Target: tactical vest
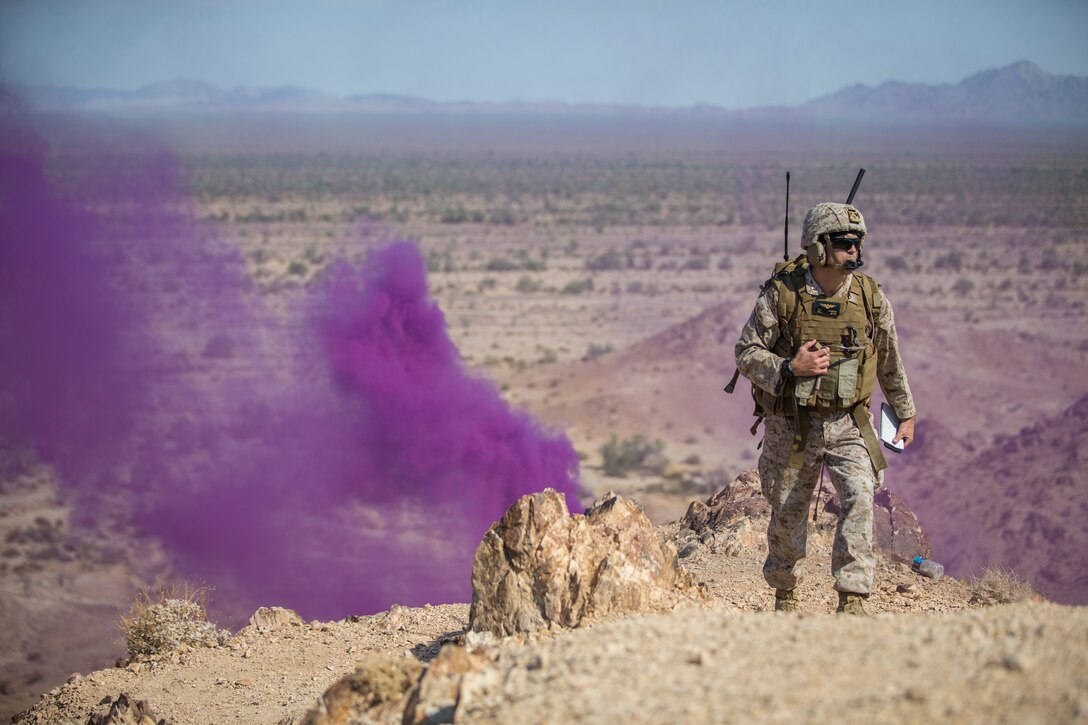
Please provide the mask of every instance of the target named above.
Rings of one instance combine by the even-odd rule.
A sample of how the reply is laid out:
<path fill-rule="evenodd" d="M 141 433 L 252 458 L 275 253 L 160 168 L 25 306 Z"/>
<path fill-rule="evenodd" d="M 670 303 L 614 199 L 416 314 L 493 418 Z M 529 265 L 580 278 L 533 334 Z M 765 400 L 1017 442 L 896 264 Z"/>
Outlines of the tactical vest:
<path fill-rule="evenodd" d="M 768 415 L 788 417 L 793 424 L 795 439 L 790 461 L 791 467 L 799 468 L 803 460 L 811 412 L 850 411 L 866 443 L 876 471 L 886 468 L 886 462 L 868 413 L 877 378 L 877 356 L 873 339 L 875 334 L 884 298 L 875 280 L 856 271 L 852 273 L 849 292 L 844 296 L 833 298 L 812 296 L 806 282 L 807 260 L 803 255 L 793 260 L 776 264 L 773 276 L 764 284 L 763 289 L 772 284 L 776 287 L 779 336 L 771 351 L 784 358 L 792 358 L 804 343 L 814 339 L 830 350 L 830 365 L 827 373 L 820 376 L 786 379 L 778 396 L 752 385 L 757 423 L 751 428 L 754 435 L 761 419 Z M 725 390 L 731 393 L 738 377 L 736 372 Z"/>
<path fill-rule="evenodd" d="M 774 276 L 769 283 L 775 285 L 778 294 L 777 311 L 780 335 L 771 351 L 783 358 L 792 358 L 804 343 L 814 339 L 830 350 L 830 365 L 827 373 L 821 376 L 787 379 L 779 397 L 753 385 L 758 414 L 795 417 L 797 406 L 823 412 L 852 409 L 860 402 L 867 407 L 875 390 L 877 361 L 873 338 L 883 299 L 877 282 L 858 272 L 852 273 L 850 290 L 846 296 L 837 298 L 815 297 L 809 291 L 806 282 L 807 265 L 798 264 L 787 271 Z"/>

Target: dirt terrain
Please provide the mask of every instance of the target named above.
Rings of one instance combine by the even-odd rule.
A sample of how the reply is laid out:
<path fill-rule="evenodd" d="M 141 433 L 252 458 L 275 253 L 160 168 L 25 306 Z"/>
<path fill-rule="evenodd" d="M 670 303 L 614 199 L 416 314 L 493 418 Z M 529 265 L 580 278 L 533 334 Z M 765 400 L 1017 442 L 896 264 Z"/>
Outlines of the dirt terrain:
<path fill-rule="evenodd" d="M 644 722 L 711 721 L 727 717 L 819 721 L 832 717 L 861 722 L 876 716 L 953 718 L 976 722 L 1023 720 L 1068 721 L 1088 717 L 1088 702 L 1084 698 L 1088 614 L 1083 609 L 1036 603 L 981 608 L 961 581 L 946 577 L 935 583 L 882 556 L 869 609 L 877 616 L 861 621 L 833 614 L 836 601 L 829 573 L 831 534 L 827 527 L 813 527 L 800 615 L 774 615 L 772 594 L 759 573 L 765 548 L 757 535 L 732 556 L 703 546 L 682 561 L 711 596 L 706 604 L 685 603 L 670 613 L 630 618 L 615 616 L 580 629 L 496 639 L 492 634 L 467 633 L 468 605 L 396 607 L 377 615 L 308 623 L 287 614 L 265 614 L 219 647 L 192 647 L 73 677 L 44 696 L 22 723 L 81 721 L 105 699 L 123 692 L 146 702 L 171 723 L 298 723 L 322 693 L 368 655 L 381 654 L 431 661 L 443 645 L 481 651 L 488 662 L 458 706 L 457 717 L 466 721 L 611 721 L 620 714 Z M 676 525 L 657 529 L 661 537 L 675 537 Z M 969 702 L 960 697 L 964 688 L 972 688 Z"/>
<path fill-rule="evenodd" d="M 467 368 L 495 383 L 509 403 L 566 432 L 579 452 L 584 503 L 612 488 L 636 499 L 658 525 L 675 522 L 693 499 L 706 497 L 758 458 L 746 383 L 730 398 L 720 391 L 733 371 L 732 343 L 773 263 L 781 257 L 782 177 L 792 168 L 791 252 L 807 205 L 843 196 L 860 161 L 870 169 L 857 200 L 870 226 L 866 270 L 881 281 L 892 302 L 920 415 L 919 446 L 889 463 L 888 486 L 917 510 L 934 543 L 934 557 L 966 577 L 987 563 L 1012 565 L 1078 592 L 1085 581 L 1067 570 L 1088 560 L 1078 537 L 1055 572 L 1049 547 L 1067 541 L 1054 525 L 1082 506 L 1088 482 L 1075 460 L 1087 424 L 1068 411 L 1084 395 L 1088 353 L 1088 192 L 1082 172 L 1088 149 L 1083 137 L 988 131 L 974 135 L 817 132 L 775 139 L 714 132 L 625 135 L 598 128 L 568 138 L 568 127 L 477 132 L 460 123 L 396 136 L 362 136 L 342 152 L 295 128 L 295 146 L 281 139 L 226 148 L 213 129 L 171 128 L 199 219 L 241 254 L 258 296 L 276 310 L 320 287 L 329 264 L 341 258 L 355 264 L 388 239 L 413 238 L 428 261 L 428 285 Z M 0 614 L 15 624 L 0 635 L 0 715 L 24 709 L 74 671 L 91 672 L 123 655 L 114 624 L 138 590 L 181 578 L 157 540 L 137 537 L 123 497 L 99 503 L 93 520 L 31 453 L 12 447 L 0 472 Z M 400 652 L 459 628 L 460 604 L 412 613 L 412 627 L 391 639 L 365 621 L 298 628 L 295 644 L 314 642 L 333 667 L 295 672 L 274 661 L 242 676 L 211 660 L 159 687 L 261 699 L 235 681 L 287 678 L 288 686 L 246 711 L 261 722 L 299 714 L 367 648 Z M 897 647 L 908 648 L 915 625 L 951 642 L 976 626 L 970 615 L 921 616 L 967 606 L 961 585 L 950 579 L 932 587 L 888 563 L 872 609 L 894 619 Z M 732 627 L 733 609 L 759 613 L 770 606 L 755 552 L 735 560 L 696 553 L 684 561 L 716 595 L 719 610 L 651 619 L 683 641 L 702 626 Z M 986 627 L 1045 627 L 1023 641 L 1040 661 L 1067 662 L 1048 649 L 1081 610 L 1051 606 L 985 612 Z M 210 718 L 169 709 L 162 689 L 139 690 L 144 678 L 182 664 L 164 663 L 146 671 L 104 670 L 101 689 L 80 690 L 79 707 L 122 689 L 149 700 L 174 722 L 207 722 Z M 212 385 L 243 360 L 207 357 L 200 330 L 169 330 L 179 338 L 178 369 L 195 385 Z M 667 464 L 606 476 L 601 451 L 611 438 L 661 439 Z M 812 615 L 791 623 L 753 613 L 750 628 L 781 628 L 790 642 L 821 629 L 869 628 Z M 965 670 L 1033 681 L 1043 669 L 992 666 L 990 644 L 964 645 Z M 805 605 L 826 613 L 834 604 L 819 552 Z M 147 282 L 149 300 L 165 306 L 188 304 L 164 269 Z M 948 703 L 923 697 L 896 700 L 905 719 L 939 716 Z M 277 351 L 264 361 L 270 375 L 291 376 L 289 352 Z M 189 653 L 246 666 L 252 663 L 230 648 Z M 577 637 L 632 635 L 619 623 L 576 633 Z M 913 582 L 921 588 L 916 600 L 895 593 L 895 586 Z M 1063 720 L 1078 713 L 1071 700 L 1046 718 Z M 1054 480 L 1064 488 L 1027 495 Z M 879 700 L 904 694 L 890 684 Z M 935 654 L 918 671 L 937 671 Z M 742 662 L 753 646 L 733 649 Z"/>

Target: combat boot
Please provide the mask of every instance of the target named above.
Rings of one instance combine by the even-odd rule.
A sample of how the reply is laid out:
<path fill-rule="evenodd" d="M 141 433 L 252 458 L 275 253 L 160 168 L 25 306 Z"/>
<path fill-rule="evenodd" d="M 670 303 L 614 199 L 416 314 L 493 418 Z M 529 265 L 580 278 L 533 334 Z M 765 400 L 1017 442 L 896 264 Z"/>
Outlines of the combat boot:
<path fill-rule="evenodd" d="M 839 592 L 839 602 L 837 612 L 851 615 L 868 616 L 864 607 L 864 603 L 869 595 L 847 592 Z"/>
<path fill-rule="evenodd" d="M 800 600 L 796 590 L 776 589 L 775 596 L 775 611 L 790 612 L 795 612 L 800 611 Z"/>

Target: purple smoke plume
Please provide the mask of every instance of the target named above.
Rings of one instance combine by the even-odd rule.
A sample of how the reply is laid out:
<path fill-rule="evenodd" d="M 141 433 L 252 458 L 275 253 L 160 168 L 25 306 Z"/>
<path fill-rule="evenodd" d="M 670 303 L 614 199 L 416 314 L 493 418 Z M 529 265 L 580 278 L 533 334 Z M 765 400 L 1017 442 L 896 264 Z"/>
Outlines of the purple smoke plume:
<path fill-rule="evenodd" d="M 552 486 L 565 493 L 572 509 L 577 509 L 577 458 L 568 439 L 507 406 L 491 383 L 464 370 L 437 304 L 428 297 L 423 258 L 414 244 L 401 241 L 373 249 L 360 270 L 344 262 L 333 264 L 323 282 L 269 296 L 253 286 L 241 259 L 208 225 L 192 222 L 175 159 L 152 143 L 108 136 L 54 150 L 7 116 L 0 165 L 0 437 L 33 448 L 52 464 L 84 530 L 128 524 L 163 543 L 175 567 L 172 574 L 213 585 L 220 607 L 237 619 L 259 605 L 288 605 L 306 616 L 327 618 L 378 611 L 390 605 L 469 601 L 472 554 L 484 531 L 518 496 Z"/>

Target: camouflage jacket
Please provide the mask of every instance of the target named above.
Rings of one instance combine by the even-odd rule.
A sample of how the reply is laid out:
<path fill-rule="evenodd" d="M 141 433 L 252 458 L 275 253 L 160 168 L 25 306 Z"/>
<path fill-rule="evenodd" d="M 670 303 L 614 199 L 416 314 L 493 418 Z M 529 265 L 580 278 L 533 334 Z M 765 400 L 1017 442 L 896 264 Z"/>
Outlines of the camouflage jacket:
<path fill-rule="evenodd" d="M 776 312 L 778 294 L 775 285 L 768 285 L 757 300 L 754 310 L 743 328 L 735 349 L 738 370 L 755 385 L 771 393 L 778 394 L 783 383 L 781 371 L 785 359 L 770 351 L 779 337 L 779 322 Z M 885 295 L 874 337 L 878 359 L 877 378 L 887 400 L 900 419 L 914 417 L 916 410 L 901 359 L 891 304 Z M 825 296 L 809 270 L 806 274 L 806 282 L 812 295 Z M 844 297 L 852 286 L 849 276 L 837 293 L 828 298 Z"/>

